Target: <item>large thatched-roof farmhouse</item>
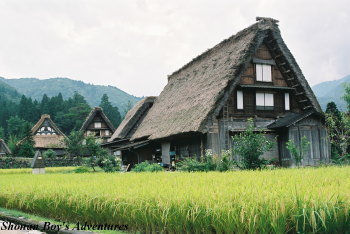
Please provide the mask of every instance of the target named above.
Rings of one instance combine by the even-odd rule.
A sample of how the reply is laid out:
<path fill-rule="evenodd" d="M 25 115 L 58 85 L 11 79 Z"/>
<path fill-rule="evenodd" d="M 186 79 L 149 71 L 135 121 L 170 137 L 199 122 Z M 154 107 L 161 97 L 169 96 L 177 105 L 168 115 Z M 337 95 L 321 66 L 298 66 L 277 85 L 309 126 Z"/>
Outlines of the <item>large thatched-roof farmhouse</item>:
<path fill-rule="evenodd" d="M 125 162 L 132 164 L 161 157 L 163 163 L 170 163 L 171 154 L 181 157 L 200 157 L 207 148 L 218 154 L 223 150 L 230 149 L 232 145 L 231 136 L 245 130 L 248 118 L 253 118 L 256 128 L 264 130 L 267 137 L 276 141 L 275 148 L 264 155 L 268 159 L 275 159 L 284 165 L 290 165 L 294 163 L 292 158 L 285 146 L 289 138 L 298 144 L 304 135 L 311 142 L 308 154 L 303 161 L 304 165 L 313 165 L 321 162 L 328 162 L 330 155 L 330 148 L 321 108 L 295 59 L 282 39 L 278 25 L 278 21 L 268 18 L 257 18 L 258 22 L 232 36 L 200 55 L 168 77 L 168 82 L 158 98 L 147 98 L 141 101 L 130 111 L 109 142 L 105 146 L 120 152 Z"/>

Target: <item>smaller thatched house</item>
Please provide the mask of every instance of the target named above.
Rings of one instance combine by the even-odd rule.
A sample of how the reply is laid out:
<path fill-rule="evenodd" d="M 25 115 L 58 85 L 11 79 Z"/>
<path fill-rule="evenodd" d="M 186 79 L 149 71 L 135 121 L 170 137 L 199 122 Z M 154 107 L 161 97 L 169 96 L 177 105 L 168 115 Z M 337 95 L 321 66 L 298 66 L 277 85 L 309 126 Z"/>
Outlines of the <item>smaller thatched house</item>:
<path fill-rule="evenodd" d="M 150 144 L 149 140 L 141 141 L 130 141 L 131 137 L 142 122 L 145 117 L 156 99 L 156 97 L 150 96 L 152 97 L 147 97 L 139 101 L 126 115 L 124 119 L 119 126 L 107 143 L 103 144 L 104 147 L 108 147 L 112 151 L 116 152 L 120 155 L 123 150 L 122 159 L 132 165 L 146 160 L 152 160 L 152 151 L 148 148 L 141 148 L 148 152 L 143 152 L 142 150 L 135 155 L 134 150 Z"/>
<path fill-rule="evenodd" d="M 32 133 L 34 142 L 35 142 L 35 146 L 34 146 L 36 150 L 45 151 L 49 149 L 51 149 L 55 151 L 58 156 L 63 155 L 65 146 L 64 147 L 63 139 L 65 138 L 65 134 L 62 132 L 60 130 L 52 120 L 49 115 L 45 114 L 43 115 L 42 115 L 40 119 L 35 125 L 32 129 Z"/>
<path fill-rule="evenodd" d="M 11 155 L 11 152 L 7 145 L 2 138 L 1 140 L 0 138 L 0 157 L 2 156 L 6 156 Z"/>
<path fill-rule="evenodd" d="M 81 131 L 83 131 L 85 135 L 89 135 L 92 134 L 99 138 L 101 138 L 106 143 L 107 139 L 111 137 L 115 130 L 115 128 L 111 122 L 108 118 L 104 113 L 102 108 L 100 107 L 95 107 L 95 108 L 91 110 L 90 114 L 87 117 L 80 130 Z"/>

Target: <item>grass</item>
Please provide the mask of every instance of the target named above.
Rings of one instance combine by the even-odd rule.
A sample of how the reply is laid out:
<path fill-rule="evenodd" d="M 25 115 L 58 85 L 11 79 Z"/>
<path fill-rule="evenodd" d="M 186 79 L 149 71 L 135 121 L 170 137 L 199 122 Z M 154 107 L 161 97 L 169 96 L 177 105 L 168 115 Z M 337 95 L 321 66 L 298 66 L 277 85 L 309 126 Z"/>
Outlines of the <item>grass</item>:
<path fill-rule="evenodd" d="M 4 174 L 0 172 L 0 206 L 11 209 L 15 209 L 57 220 L 73 222 L 77 221 L 95 223 L 126 224 L 134 230 L 150 232 L 160 231 L 175 232 L 262 233 L 316 233 L 320 232 L 329 233 L 342 233 L 350 229 L 350 167 L 325 167 L 323 168 L 283 169 L 265 171 L 242 171 L 221 173 L 217 172 L 201 173 L 172 173 L 168 172 L 150 173 L 129 173 L 51 174 L 42 175 L 20 174 Z"/>

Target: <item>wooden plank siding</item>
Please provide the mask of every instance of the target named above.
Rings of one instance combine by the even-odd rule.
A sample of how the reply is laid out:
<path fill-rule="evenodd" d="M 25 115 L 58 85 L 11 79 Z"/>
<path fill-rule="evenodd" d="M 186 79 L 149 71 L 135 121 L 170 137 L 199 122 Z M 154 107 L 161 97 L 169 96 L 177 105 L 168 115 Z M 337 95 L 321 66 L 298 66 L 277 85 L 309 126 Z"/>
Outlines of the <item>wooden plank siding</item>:
<path fill-rule="evenodd" d="M 288 139 L 293 141 L 298 148 L 300 149 L 301 138 L 305 136 L 310 143 L 307 151 L 304 156 L 303 161 L 303 165 L 317 165 L 321 162 L 329 163 L 330 157 L 330 149 L 327 132 L 324 125 L 318 120 L 313 118 L 309 118 L 304 120 L 289 128 L 288 133 Z M 281 159 L 283 164 L 283 161 L 289 161 L 290 158 L 289 166 L 295 163 L 287 149 L 283 149 L 284 152 Z M 285 164 L 288 165 L 288 163 Z"/>

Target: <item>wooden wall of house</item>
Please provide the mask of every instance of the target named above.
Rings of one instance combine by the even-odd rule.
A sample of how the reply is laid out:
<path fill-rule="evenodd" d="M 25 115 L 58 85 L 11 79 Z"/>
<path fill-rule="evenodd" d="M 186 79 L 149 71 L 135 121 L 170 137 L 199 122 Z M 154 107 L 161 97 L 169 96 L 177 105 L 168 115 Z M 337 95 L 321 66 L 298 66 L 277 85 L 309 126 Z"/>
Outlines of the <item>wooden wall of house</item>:
<path fill-rule="evenodd" d="M 109 129 L 109 128 L 105 121 L 98 115 L 97 114 L 88 126 L 87 130 L 92 130 L 96 129 L 94 125 L 95 122 L 101 122 L 101 128 L 104 129 Z M 98 129 L 100 129 L 99 127 Z"/>
<path fill-rule="evenodd" d="M 240 118 L 244 118 L 251 117 L 256 115 L 263 118 L 272 118 L 286 114 L 288 112 L 299 112 L 302 110 L 296 100 L 295 94 L 293 90 L 287 90 L 282 87 L 288 87 L 287 83 L 285 79 L 280 71 L 276 65 L 272 65 L 272 82 L 267 82 L 257 81 L 256 78 L 255 64 L 252 62 L 250 62 L 246 70 L 242 76 L 238 85 L 230 96 L 227 103 L 228 107 L 229 117 Z M 269 110 L 256 110 L 256 91 L 261 92 L 266 92 L 274 94 L 274 105 L 275 107 L 273 111 Z M 255 55 L 254 58 L 268 60 L 272 60 L 272 57 L 267 47 L 264 44 L 260 46 Z M 242 110 L 237 109 L 237 103 L 236 99 L 237 95 L 237 90 L 243 90 L 243 102 L 244 108 Z M 250 88 L 241 88 L 239 85 L 255 85 L 276 87 L 280 87 L 283 89 L 263 89 L 254 87 Z M 290 96 L 290 110 L 286 111 L 285 108 L 285 98 L 284 94 L 287 92 Z"/>
<path fill-rule="evenodd" d="M 204 150 L 204 148 L 206 144 L 204 137 L 201 136 L 196 134 L 196 135 L 177 138 L 171 141 L 171 151 L 175 151 L 177 156 L 179 156 L 182 158 L 191 157 L 195 158 L 199 158 L 202 154 Z"/>
<path fill-rule="evenodd" d="M 282 146 L 281 163 L 282 161 L 283 165 L 290 166 L 295 164 L 294 160 L 285 146 L 286 141 L 290 139 L 300 148 L 301 137 L 305 136 L 310 143 L 308 147 L 308 150 L 303 160 L 303 165 L 317 165 L 322 162 L 327 164 L 330 160 L 330 143 L 329 143 L 327 131 L 323 123 L 315 118 L 308 118 L 288 128 L 284 135 L 285 140 Z"/>

